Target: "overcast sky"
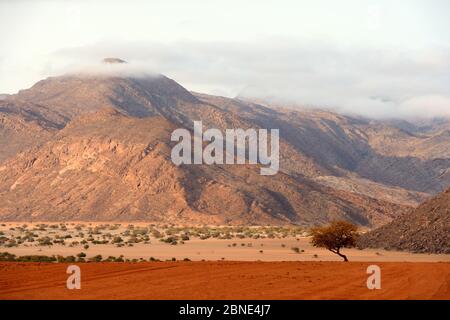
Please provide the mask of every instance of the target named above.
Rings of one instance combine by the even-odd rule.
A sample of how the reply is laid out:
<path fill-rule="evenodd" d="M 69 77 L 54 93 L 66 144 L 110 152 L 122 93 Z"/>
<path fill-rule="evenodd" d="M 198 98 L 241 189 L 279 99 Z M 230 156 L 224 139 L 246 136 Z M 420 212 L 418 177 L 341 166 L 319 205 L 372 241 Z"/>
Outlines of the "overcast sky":
<path fill-rule="evenodd" d="M 49 1 L 0 0 L 0 93 L 14 93 L 45 77 L 95 63 L 105 56 L 117 56 L 128 61 L 135 68 L 162 73 L 176 80 L 190 90 L 233 97 L 237 96 L 261 98 L 286 103 L 335 108 L 347 113 L 354 113 L 375 117 L 450 116 L 450 0 L 350 0 L 288 1 L 278 0 L 214 1 L 176 0 L 154 1 Z"/>

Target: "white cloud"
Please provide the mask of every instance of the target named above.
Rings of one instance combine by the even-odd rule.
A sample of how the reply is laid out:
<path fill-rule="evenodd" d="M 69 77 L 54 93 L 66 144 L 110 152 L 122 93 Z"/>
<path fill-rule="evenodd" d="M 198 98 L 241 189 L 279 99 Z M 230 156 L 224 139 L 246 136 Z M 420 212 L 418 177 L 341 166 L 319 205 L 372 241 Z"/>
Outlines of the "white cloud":
<path fill-rule="evenodd" d="M 335 108 L 345 112 L 375 117 L 448 116 L 450 93 L 450 9 L 449 1 L 435 0 L 428 1 L 348 0 L 342 2 L 319 0 L 313 4 L 309 1 L 240 1 L 223 2 L 215 1 L 174 1 L 137 1 L 132 5 L 125 2 L 14 1 L 0 2 L 0 37 L 2 44 L 0 55 L 0 92 L 13 92 L 31 85 L 42 77 L 87 69 L 99 71 L 96 63 L 106 56 L 116 56 L 131 62 L 125 68 L 131 74 L 161 72 L 173 78 L 191 90 L 234 97 L 238 95 L 270 99 L 281 102 Z"/>
<path fill-rule="evenodd" d="M 353 47 L 341 48 L 336 45 L 311 42 L 298 42 L 271 38 L 264 42 L 244 43 L 218 43 L 180 42 L 169 44 L 155 43 L 151 44 L 128 43 L 124 46 L 117 44 L 105 44 L 62 50 L 55 53 L 50 60 L 75 63 L 82 61 L 98 61 L 103 57 L 112 54 L 130 61 L 130 66 L 139 65 L 133 69 L 150 70 L 163 73 L 173 78 L 191 90 L 234 97 L 239 96 L 265 99 L 270 101 L 338 109 L 343 112 L 375 117 L 435 117 L 449 114 L 450 106 L 450 51 L 446 48 L 440 48 L 405 52 L 401 48 L 386 50 Z M 63 62 L 58 68 L 49 68 L 50 73 L 61 73 L 65 70 Z"/>
<path fill-rule="evenodd" d="M 399 114 L 406 116 L 411 115 L 415 115 L 425 117 L 434 117 L 441 116 L 450 117 L 450 96 L 432 95 L 427 95 L 425 96 L 420 96 L 414 97 L 401 103 L 399 107 Z"/>

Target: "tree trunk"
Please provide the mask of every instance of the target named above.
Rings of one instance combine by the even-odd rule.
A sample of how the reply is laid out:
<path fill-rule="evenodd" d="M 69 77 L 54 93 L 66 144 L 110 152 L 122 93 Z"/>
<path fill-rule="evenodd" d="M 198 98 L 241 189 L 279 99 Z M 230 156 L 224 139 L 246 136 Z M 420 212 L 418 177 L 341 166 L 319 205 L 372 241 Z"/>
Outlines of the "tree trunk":
<path fill-rule="evenodd" d="M 348 262 L 348 260 L 346 256 L 346 255 L 340 253 L 336 253 L 345 260 L 344 261 L 344 262 Z"/>
<path fill-rule="evenodd" d="M 335 250 L 329 250 L 332 252 L 338 255 L 344 259 L 344 262 L 348 262 L 348 260 L 346 256 L 347 255 L 342 254 L 339 249 Z"/>

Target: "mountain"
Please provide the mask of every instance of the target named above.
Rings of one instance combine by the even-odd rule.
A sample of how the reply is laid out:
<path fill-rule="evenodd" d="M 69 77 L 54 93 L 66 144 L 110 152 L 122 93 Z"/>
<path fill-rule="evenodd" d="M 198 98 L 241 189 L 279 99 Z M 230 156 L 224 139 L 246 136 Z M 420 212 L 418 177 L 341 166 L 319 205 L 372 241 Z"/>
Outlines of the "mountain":
<path fill-rule="evenodd" d="M 148 220 L 186 223 L 277 224 L 293 223 L 311 225 L 337 219 L 346 219 L 368 227 L 380 226 L 416 206 L 425 199 L 450 185 L 450 160 L 446 151 L 450 149 L 450 143 L 446 136 L 447 121 L 422 125 L 409 125 L 339 115 L 328 111 L 284 108 L 238 99 L 232 99 L 190 92 L 173 80 L 161 75 L 102 74 L 74 74 L 48 78 L 14 95 L 7 95 L 0 102 L 0 220 L 40 220 Z M 174 144 L 170 140 L 171 131 L 180 127 L 192 130 L 194 120 L 202 120 L 205 128 L 275 128 L 280 130 L 280 172 L 274 176 L 260 176 L 258 165 L 184 165 L 177 167 L 170 161 L 170 151 Z M 112 60 L 105 63 L 109 66 L 128 66 L 123 62 Z"/>
<path fill-rule="evenodd" d="M 113 109 L 105 109 L 89 115 L 83 115 L 73 120 L 52 139 L 42 146 L 22 153 L 0 167 L 0 216 L 6 220 L 144 220 L 172 222 L 226 224 L 265 224 L 288 223 L 309 224 L 336 219 L 348 219 L 360 224 L 368 224 L 372 219 L 376 221 L 396 210 L 403 211 L 401 206 L 359 195 L 351 195 L 326 188 L 306 178 L 299 176 L 291 176 L 281 173 L 275 176 L 261 176 L 257 167 L 248 165 L 198 166 L 175 166 L 170 159 L 171 144 L 167 139 L 176 126 L 160 116 L 150 117 L 140 119 L 124 115 Z"/>
<path fill-rule="evenodd" d="M 445 192 L 432 199 L 427 201 L 414 210 L 397 218 L 390 223 L 363 235 L 359 241 L 359 246 L 364 247 L 385 248 L 395 250 L 405 250 L 415 252 L 440 253 L 450 253 L 450 189 Z"/>
<path fill-rule="evenodd" d="M 313 160 L 314 166 L 320 170 L 319 176 L 330 176 L 345 177 L 356 174 L 360 178 L 367 179 L 382 184 L 419 192 L 433 194 L 441 192 L 450 185 L 450 140 L 445 139 L 448 133 L 443 124 L 436 130 L 421 134 L 417 133 L 411 133 L 396 127 L 388 125 L 389 121 L 378 121 L 341 115 L 327 111 L 317 110 L 294 110 L 264 106 L 243 101 L 211 97 L 207 101 L 238 113 L 243 118 L 263 127 L 269 127 L 280 128 L 280 135 L 290 143 L 295 149 L 306 157 Z M 450 129 L 450 121 L 446 120 L 447 128 Z"/>

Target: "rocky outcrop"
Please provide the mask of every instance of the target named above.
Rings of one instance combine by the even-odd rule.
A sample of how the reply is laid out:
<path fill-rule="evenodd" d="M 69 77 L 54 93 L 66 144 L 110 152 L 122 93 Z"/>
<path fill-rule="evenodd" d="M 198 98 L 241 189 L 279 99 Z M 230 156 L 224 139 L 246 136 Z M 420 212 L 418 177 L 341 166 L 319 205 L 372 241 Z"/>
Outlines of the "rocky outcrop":
<path fill-rule="evenodd" d="M 386 225 L 365 234 L 359 239 L 359 246 L 363 247 L 382 248 L 396 250 L 404 250 L 414 252 L 439 253 L 450 253 L 450 189 L 445 192 L 419 206 L 418 208 L 399 217 L 390 223 Z"/>

